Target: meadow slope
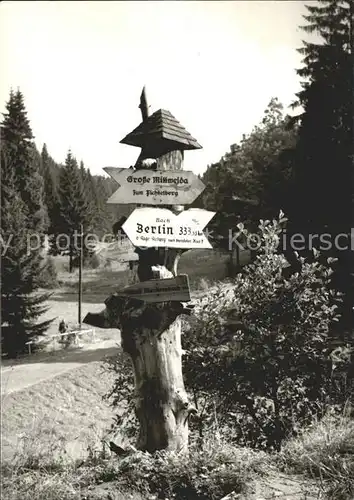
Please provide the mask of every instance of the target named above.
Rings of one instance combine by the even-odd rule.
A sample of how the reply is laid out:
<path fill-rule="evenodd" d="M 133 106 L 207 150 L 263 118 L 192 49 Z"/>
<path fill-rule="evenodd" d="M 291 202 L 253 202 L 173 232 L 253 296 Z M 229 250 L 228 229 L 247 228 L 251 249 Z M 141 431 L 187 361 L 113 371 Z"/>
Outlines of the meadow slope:
<path fill-rule="evenodd" d="M 4 460 L 10 459 L 14 454 L 26 452 L 36 454 L 47 453 L 51 450 L 60 454 L 64 453 L 74 458 L 86 455 L 89 447 L 98 449 L 102 447 L 101 440 L 110 428 L 113 413 L 108 404 L 102 399 L 111 387 L 113 382 L 113 374 L 106 371 L 101 361 L 94 361 L 80 367 L 30 387 L 25 390 L 2 396 L 2 452 Z"/>

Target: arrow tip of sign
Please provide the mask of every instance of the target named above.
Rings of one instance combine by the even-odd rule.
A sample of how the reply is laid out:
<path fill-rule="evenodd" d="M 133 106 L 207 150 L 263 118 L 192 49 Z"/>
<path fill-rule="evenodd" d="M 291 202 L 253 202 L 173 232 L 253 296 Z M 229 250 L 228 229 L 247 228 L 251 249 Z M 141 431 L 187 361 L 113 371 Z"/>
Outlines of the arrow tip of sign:
<path fill-rule="evenodd" d="M 112 172 L 114 169 L 114 167 L 103 167 L 103 169 L 106 173 L 107 174 L 111 176 L 112 176 Z"/>

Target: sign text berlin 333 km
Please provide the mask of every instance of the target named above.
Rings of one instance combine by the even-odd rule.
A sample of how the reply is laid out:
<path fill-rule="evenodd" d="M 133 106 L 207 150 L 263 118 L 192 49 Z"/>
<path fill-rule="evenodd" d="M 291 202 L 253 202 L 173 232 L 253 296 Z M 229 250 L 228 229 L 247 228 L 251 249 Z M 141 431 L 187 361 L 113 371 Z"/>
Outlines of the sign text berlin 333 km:
<path fill-rule="evenodd" d="M 143 247 L 191 248 L 213 248 L 202 231 L 216 213 L 200 209 L 191 209 L 184 211 L 177 215 L 167 209 L 145 207 L 147 208 L 137 208 L 129 217 L 122 227 L 133 245 Z"/>

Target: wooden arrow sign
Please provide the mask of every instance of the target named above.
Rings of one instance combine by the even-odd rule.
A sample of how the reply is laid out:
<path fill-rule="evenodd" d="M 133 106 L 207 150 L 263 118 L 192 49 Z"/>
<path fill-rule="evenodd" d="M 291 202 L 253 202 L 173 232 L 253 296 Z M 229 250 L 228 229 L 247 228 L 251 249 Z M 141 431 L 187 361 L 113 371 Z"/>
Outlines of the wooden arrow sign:
<path fill-rule="evenodd" d="M 170 301 L 177 301 L 186 302 L 191 301 L 188 277 L 187 275 L 182 274 L 172 278 L 151 280 L 143 282 L 139 282 L 118 291 L 117 294 L 139 299 L 151 303 Z"/>
<path fill-rule="evenodd" d="M 192 171 L 174 170 L 163 171 L 161 170 L 137 170 L 124 168 L 106 167 L 104 169 L 120 186 L 118 190 L 107 200 L 107 203 L 124 204 L 169 205 L 181 205 L 190 204 L 202 193 L 205 188 L 203 183 Z"/>
<path fill-rule="evenodd" d="M 167 209 L 146 207 L 135 209 L 123 225 L 122 228 L 134 246 L 143 247 L 156 247 L 179 248 L 213 248 L 202 231 L 216 213 L 200 209 L 191 209 L 184 211 L 177 215 Z"/>

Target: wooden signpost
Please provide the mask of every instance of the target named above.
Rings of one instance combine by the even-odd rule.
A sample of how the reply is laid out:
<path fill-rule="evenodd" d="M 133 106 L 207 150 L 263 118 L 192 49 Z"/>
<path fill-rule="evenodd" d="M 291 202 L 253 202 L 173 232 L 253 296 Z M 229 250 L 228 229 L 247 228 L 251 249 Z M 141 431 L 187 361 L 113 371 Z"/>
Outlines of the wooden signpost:
<path fill-rule="evenodd" d="M 182 171 L 178 170 L 174 171 L 154 170 L 154 171 L 143 169 L 136 170 L 124 168 L 106 167 L 104 169 L 120 186 L 118 190 L 107 200 L 107 203 L 114 204 L 124 203 L 129 204 L 133 203 L 151 205 L 179 205 L 191 204 L 204 190 L 205 186 L 201 180 L 191 171 Z"/>
<path fill-rule="evenodd" d="M 182 212 L 176 215 L 168 209 L 156 208 L 137 208 L 129 217 L 122 227 L 122 228 L 134 246 L 145 247 L 159 247 L 191 249 L 196 248 L 212 248 L 202 230 L 216 213 L 200 209 L 190 209 Z"/>
<path fill-rule="evenodd" d="M 183 171 L 184 151 L 202 148 L 168 110 L 159 110 L 150 116 L 144 87 L 141 97 L 140 106 L 143 122 L 123 139 L 121 143 L 142 147 L 134 169 L 104 169 L 122 186 L 109 198 L 109 203 L 140 203 L 148 205 L 168 205 L 170 209 L 149 207 L 136 209 L 122 227 L 133 243 L 139 256 L 138 273 L 140 283 L 116 292 L 105 301 L 106 308 L 99 314 L 88 314 L 84 321 L 95 326 L 120 329 L 123 349 L 130 357 L 134 371 L 135 385 L 135 411 L 140 424 L 140 430 L 137 448 L 151 452 L 161 449 L 180 451 L 186 450 L 188 446 L 188 420 L 190 415 L 196 412 L 185 391 L 182 372 L 181 324 L 180 314 L 190 314 L 190 306 L 184 306 L 182 302 L 190 300 L 188 277 L 178 275 L 177 266 L 180 254 L 190 248 L 211 248 L 202 231 L 215 213 L 193 208 L 182 212 L 184 203 L 191 203 L 205 187 L 193 173 Z"/>

